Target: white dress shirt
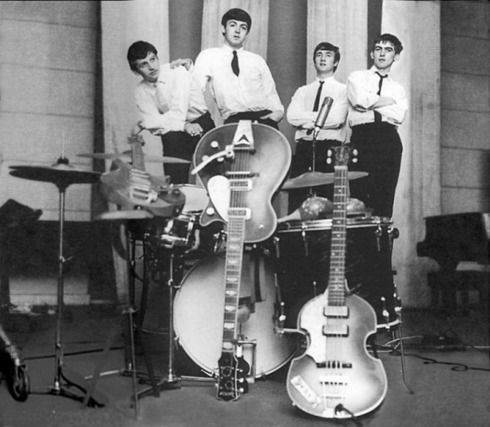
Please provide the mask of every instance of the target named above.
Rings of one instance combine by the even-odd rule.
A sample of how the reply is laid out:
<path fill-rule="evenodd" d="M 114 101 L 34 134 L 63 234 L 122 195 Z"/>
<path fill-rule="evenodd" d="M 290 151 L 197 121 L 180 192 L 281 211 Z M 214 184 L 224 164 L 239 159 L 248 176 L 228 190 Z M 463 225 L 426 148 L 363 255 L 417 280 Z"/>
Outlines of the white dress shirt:
<path fill-rule="evenodd" d="M 322 89 L 319 106 L 321 106 L 325 97 L 328 96 L 334 100 L 323 128 L 318 133 L 317 140 L 333 140 L 344 141 L 346 137 L 345 123 L 348 111 L 348 102 L 346 94 L 346 85 L 339 82 L 333 76 L 325 79 Z M 287 110 L 287 119 L 290 124 L 297 128 L 295 135 L 295 140 L 303 139 L 306 140 L 312 140 L 312 134 L 308 135 L 306 130 L 303 126 L 314 123 L 320 111 L 313 112 L 313 107 L 320 81 L 317 77 L 314 82 L 298 88 L 292 98 Z"/>
<path fill-rule="evenodd" d="M 211 93 L 215 100 L 221 116 L 225 119 L 234 114 L 242 112 L 264 110 L 279 111 L 284 112 L 284 108 L 278 96 L 272 75 L 264 59 L 257 54 L 247 51 L 242 48 L 237 50 L 240 73 L 236 77 L 231 68 L 231 63 L 233 56 L 233 50 L 228 44 L 222 47 L 206 49 L 200 53 L 196 59 L 194 70 L 198 78 L 203 92 L 208 82 Z"/>
<path fill-rule="evenodd" d="M 162 135 L 171 131 L 183 131 L 185 123 L 196 119 L 208 111 L 199 83 L 192 73 L 188 71 L 182 66 L 171 69 L 169 64 L 162 64 L 157 82 L 152 83 L 142 80 L 136 88 L 135 93 L 136 106 L 139 110 L 143 127 L 150 130 L 155 134 Z"/>
<path fill-rule="evenodd" d="M 377 94 L 380 78 L 376 73 L 376 69 L 373 65 L 370 69 L 352 72 L 349 76 L 347 82 L 347 96 L 350 103 L 349 115 L 348 120 L 351 127 L 356 125 L 374 122 L 374 110 L 362 111 L 358 111 L 354 107 L 359 106 L 365 109 L 369 108 L 382 96 L 392 97 L 396 102 L 392 105 L 376 108 L 381 115 L 382 121 L 390 123 L 396 126 L 400 125 L 403 121 L 406 115 L 408 108 L 408 103 L 404 88 L 389 76 L 384 78 L 380 95 Z"/>

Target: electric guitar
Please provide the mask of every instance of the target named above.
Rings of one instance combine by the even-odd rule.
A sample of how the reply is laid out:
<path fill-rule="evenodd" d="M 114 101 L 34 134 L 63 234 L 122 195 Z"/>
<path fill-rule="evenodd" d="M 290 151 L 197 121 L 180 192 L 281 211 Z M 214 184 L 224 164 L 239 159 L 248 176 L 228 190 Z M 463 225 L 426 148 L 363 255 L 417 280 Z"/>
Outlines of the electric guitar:
<path fill-rule="evenodd" d="M 115 170 L 105 173 L 101 177 L 102 191 L 106 198 L 117 205 L 123 210 L 144 209 L 155 216 L 172 217 L 179 214 L 185 202 L 185 196 L 179 189 L 170 187 L 168 177 L 159 177 L 151 175 L 145 170 L 143 147 L 144 141 L 141 135 L 130 136 L 128 141 L 131 147 L 131 165 L 120 159 L 114 159 Z"/>
<path fill-rule="evenodd" d="M 334 204 L 331 235 L 331 253 L 328 286 L 324 293 L 308 301 L 301 309 L 298 319 L 298 328 L 306 333 L 309 342 L 306 351 L 300 356 L 292 360 L 287 377 L 287 392 L 294 405 L 306 413 L 323 418 L 350 418 L 365 414 L 373 410 L 381 404 L 387 392 L 387 378 L 381 361 L 373 357 L 367 352 L 366 343 L 367 337 L 376 332 L 376 316 L 372 307 L 363 298 L 348 293 L 345 277 L 346 241 L 346 210 L 348 198 L 348 169 L 349 149 L 344 145 L 336 148 L 336 161 L 334 169 Z"/>
<path fill-rule="evenodd" d="M 204 225 L 219 219 L 227 224 L 226 256 L 224 278 L 224 300 L 223 329 L 221 347 L 221 356 L 218 361 L 218 371 L 217 398 L 223 400 L 235 400 L 248 391 L 247 378 L 250 368 L 242 354 L 243 344 L 238 330 L 239 318 L 238 314 L 244 243 L 252 243 L 267 239 L 274 232 L 277 221 L 271 202 L 272 196 L 284 179 L 290 164 L 291 152 L 288 142 L 279 132 L 269 126 L 258 124 L 252 125 L 251 121 L 241 121 L 237 124 L 225 125 L 215 129 L 205 135 L 196 148 L 193 163 L 198 164 L 199 176 L 207 190 L 210 198 L 210 206 L 202 212 L 200 222 Z"/>

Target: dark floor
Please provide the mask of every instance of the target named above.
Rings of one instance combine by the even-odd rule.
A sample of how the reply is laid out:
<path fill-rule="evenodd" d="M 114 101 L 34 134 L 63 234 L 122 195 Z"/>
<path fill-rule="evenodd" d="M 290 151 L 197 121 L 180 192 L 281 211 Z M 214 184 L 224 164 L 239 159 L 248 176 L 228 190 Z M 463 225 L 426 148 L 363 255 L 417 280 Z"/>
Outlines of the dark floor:
<path fill-rule="evenodd" d="M 459 316 L 447 316 L 427 311 L 404 311 L 403 329 L 405 340 L 405 371 L 407 384 L 413 393 L 403 384 L 401 359 L 398 352 L 389 352 L 391 336 L 380 332 L 377 338 L 378 352 L 388 378 L 388 391 L 381 406 L 374 412 L 354 420 L 335 421 L 308 416 L 292 406 L 285 387 L 287 366 L 277 370 L 266 378 L 251 384 L 249 392 L 233 403 L 216 400 L 214 383 L 181 381 L 179 389 L 162 391 L 159 397 L 149 396 L 138 399 L 137 412 L 131 402 L 133 388 L 131 377 L 123 374 L 126 366 L 124 344 L 124 323 L 118 309 L 105 307 L 68 307 L 64 312 L 62 341 L 65 355 L 63 370 L 69 373 L 75 371 L 84 376 L 92 374 L 96 368 L 115 373 L 99 378 L 95 391 L 108 397 L 108 403 L 102 408 L 85 407 L 78 401 L 56 395 L 44 394 L 53 387 L 55 364 L 53 356 L 56 320 L 52 314 L 10 315 L 4 322 L 4 328 L 21 352 L 29 374 L 32 392 L 25 402 L 17 402 L 10 395 L 4 381 L 0 386 L 0 427 L 42 426 L 249 426 L 317 426 L 324 425 L 393 426 L 487 426 L 490 412 L 490 368 L 488 348 L 488 324 L 486 316 L 473 310 Z M 150 359 L 158 374 L 166 371 L 166 351 L 165 334 L 139 334 L 149 345 Z M 197 369 L 181 352 L 175 356 L 182 375 L 194 374 Z M 140 340 L 138 339 L 137 352 L 137 369 L 147 372 Z M 101 352 L 111 336 L 115 337 L 106 356 Z M 147 384 L 137 384 L 138 390 L 147 389 Z"/>

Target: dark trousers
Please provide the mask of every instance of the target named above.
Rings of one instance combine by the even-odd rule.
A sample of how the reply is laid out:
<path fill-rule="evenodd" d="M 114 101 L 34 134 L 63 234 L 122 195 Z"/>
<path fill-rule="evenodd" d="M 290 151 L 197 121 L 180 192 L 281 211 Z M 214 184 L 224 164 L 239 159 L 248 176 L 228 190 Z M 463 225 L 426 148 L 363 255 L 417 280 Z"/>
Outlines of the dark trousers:
<path fill-rule="evenodd" d="M 313 170 L 313 141 L 299 140 L 296 146 L 296 150 L 292 160 L 289 177 L 294 178 L 306 172 Z M 325 197 L 332 201 L 333 197 L 333 184 L 292 190 L 288 190 L 289 198 L 289 213 L 298 208 L 310 195 Z M 334 163 L 335 159 L 331 155 L 331 163 L 327 163 L 328 156 L 328 152 L 332 147 L 339 146 L 342 142 L 335 140 L 322 140 L 315 143 L 315 153 L 314 170 L 317 172 L 330 173 L 334 173 Z"/>
<path fill-rule="evenodd" d="M 369 173 L 367 177 L 350 182 L 351 196 L 363 201 L 367 208 L 373 209 L 373 215 L 388 218 L 392 217 L 395 192 L 400 170 L 402 151 L 402 144 L 396 128 L 390 124 L 384 123 L 377 124 L 372 123 L 352 127 L 351 143 L 358 148 L 358 169 Z"/>
<path fill-rule="evenodd" d="M 163 151 L 164 156 L 177 157 L 192 162 L 192 158 L 200 138 L 207 132 L 216 126 L 209 113 L 206 113 L 191 123 L 199 123 L 203 129 L 202 136 L 192 136 L 185 132 L 181 131 L 169 132 L 162 136 Z M 170 181 L 174 184 L 189 183 L 189 174 L 190 164 L 179 164 L 165 163 L 164 170 L 165 175 L 170 175 Z"/>
<path fill-rule="evenodd" d="M 262 119 L 261 117 L 271 112 L 268 110 L 262 110 L 260 111 L 255 111 L 243 112 L 232 115 L 227 118 L 224 122 L 224 124 L 235 123 L 239 122 L 241 120 L 247 120 L 256 121 L 262 124 L 268 125 L 278 130 L 278 123 L 271 119 Z"/>

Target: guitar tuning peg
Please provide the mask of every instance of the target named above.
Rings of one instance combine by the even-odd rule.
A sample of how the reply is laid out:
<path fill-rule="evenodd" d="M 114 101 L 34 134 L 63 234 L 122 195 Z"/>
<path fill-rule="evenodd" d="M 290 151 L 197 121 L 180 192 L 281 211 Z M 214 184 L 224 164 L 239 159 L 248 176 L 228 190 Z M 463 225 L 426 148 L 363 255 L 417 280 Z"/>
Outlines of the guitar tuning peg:
<path fill-rule="evenodd" d="M 218 147 L 219 149 L 219 145 L 218 141 L 215 141 L 215 140 L 210 143 L 211 148 L 217 149 Z"/>

